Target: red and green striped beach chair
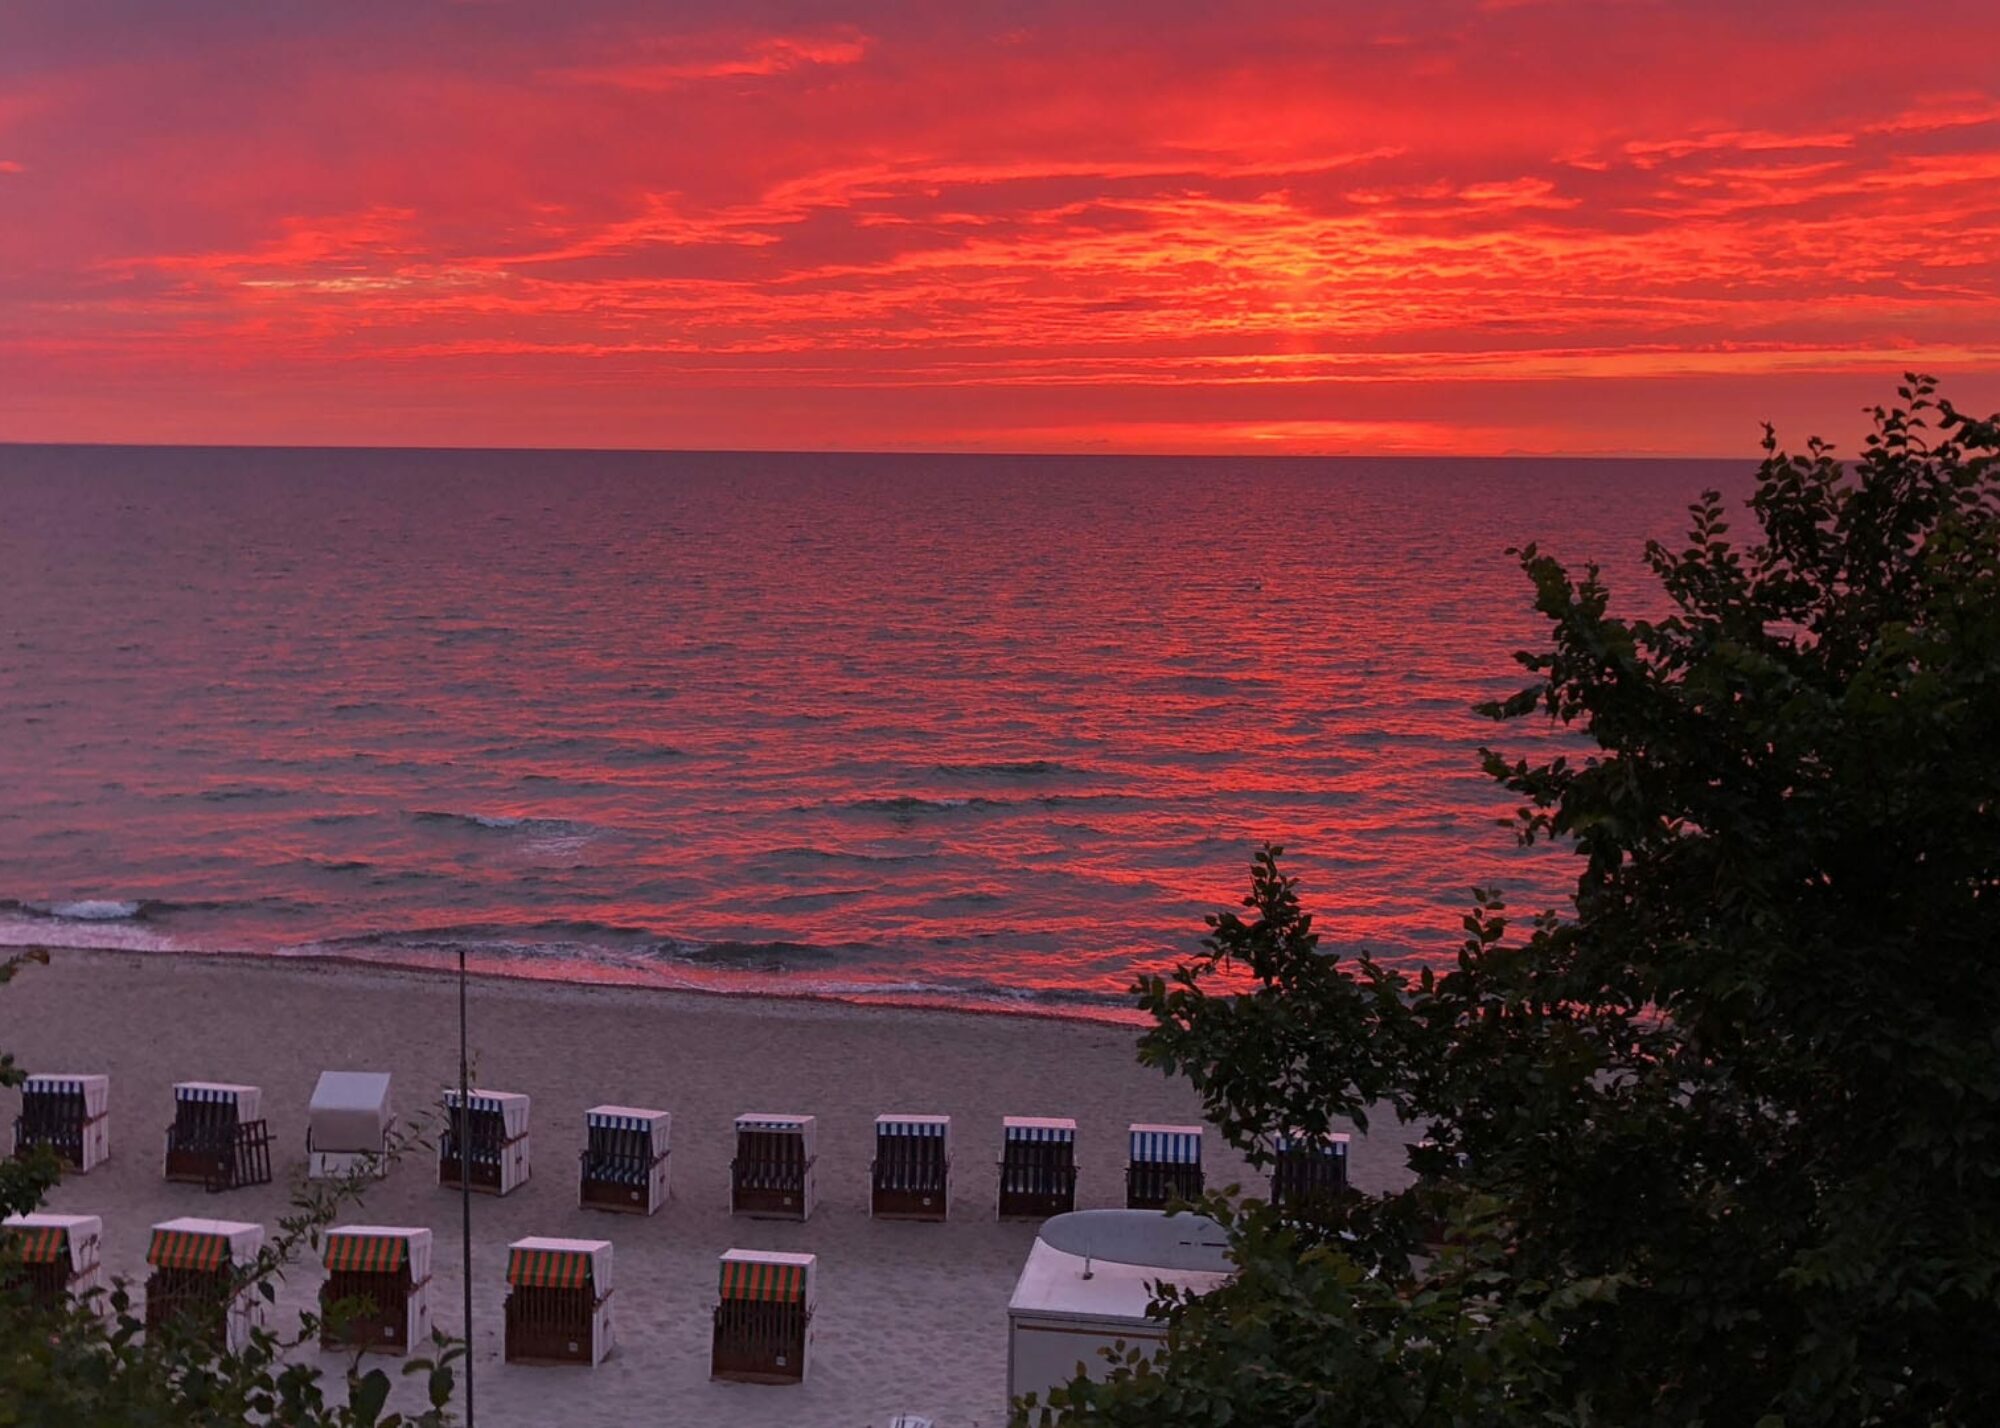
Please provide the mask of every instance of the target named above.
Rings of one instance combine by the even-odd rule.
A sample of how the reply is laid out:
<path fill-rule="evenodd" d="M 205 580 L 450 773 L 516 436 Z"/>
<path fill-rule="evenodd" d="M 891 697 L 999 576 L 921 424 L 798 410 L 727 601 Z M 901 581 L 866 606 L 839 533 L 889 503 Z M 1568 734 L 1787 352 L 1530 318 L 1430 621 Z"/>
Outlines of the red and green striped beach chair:
<path fill-rule="evenodd" d="M 329 1274 L 320 1292 L 322 1346 L 402 1355 L 429 1338 L 431 1327 L 430 1288 L 433 1233 L 428 1228 L 352 1225 L 329 1229 L 322 1244 L 322 1261 Z"/>
<path fill-rule="evenodd" d="M 505 1358 L 509 1363 L 595 1365 L 603 1361 L 613 1346 L 612 1299 L 612 1245 L 609 1241 L 531 1237 L 510 1244 L 507 1277 L 510 1288 L 505 1307 Z"/>
<path fill-rule="evenodd" d="M 721 1256 L 718 1303 L 714 1313 L 711 1378 L 764 1384 L 793 1384 L 803 1382 L 809 1365 L 816 1300 L 815 1255 L 731 1249 Z"/>
<path fill-rule="evenodd" d="M 101 1287 L 101 1217 L 37 1212 L 12 1216 L 0 1222 L 0 1260 L 8 1263 L 0 1269 L 0 1284 L 10 1272 L 24 1282 L 34 1302 L 52 1309 Z"/>
<path fill-rule="evenodd" d="M 263 1320 L 265 1301 L 251 1291 L 243 1276 L 254 1266 L 265 1240 L 262 1225 L 190 1217 L 154 1224 L 146 1260 L 151 1270 L 146 1289 L 145 1321 L 150 1334 L 174 1324 L 233 1354 L 247 1347 L 251 1330 Z"/>

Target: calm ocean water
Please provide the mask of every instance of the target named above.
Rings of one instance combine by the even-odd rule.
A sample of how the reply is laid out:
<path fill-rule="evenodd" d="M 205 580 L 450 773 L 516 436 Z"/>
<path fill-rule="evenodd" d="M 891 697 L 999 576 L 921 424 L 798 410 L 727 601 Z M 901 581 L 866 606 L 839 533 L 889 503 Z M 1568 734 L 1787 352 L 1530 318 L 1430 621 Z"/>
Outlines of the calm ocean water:
<path fill-rule="evenodd" d="M 1042 1009 L 1111 1008 L 1132 976 L 1197 945 L 1205 912 L 1235 903 L 1260 840 L 1285 843 L 1327 941 L 1409 960 L 1450 956 L 1470 885 L 1500 882 L 1523 908 L 1561 897 L 1568 859 L 1511 847 L 1504 798 L 1477 770 L 1481 742 L 1528 750 L 1535 731 L 1486 725 L 1467 706 L 1520 684 L 1509 653 L 1539 634 L 1507 545 L 1530 539 L 1577 561 L 1593 558 L 1636 597 L 1642 541 L 1680 532 L 1682 508 L 1704 484 L 1746 489 L 1750 462 L 1215 460 L 44 448 L 0 447 L 0 941 L 320 953 L 424 964 L 454 957 L 521 974 Z"/>

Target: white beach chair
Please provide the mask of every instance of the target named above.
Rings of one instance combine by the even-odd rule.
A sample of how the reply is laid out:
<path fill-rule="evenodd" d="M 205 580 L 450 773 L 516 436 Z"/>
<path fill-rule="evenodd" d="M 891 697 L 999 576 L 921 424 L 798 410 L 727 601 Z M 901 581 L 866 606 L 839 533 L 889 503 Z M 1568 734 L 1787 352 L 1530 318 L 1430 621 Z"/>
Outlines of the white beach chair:
<path fill-rule="evenodd" d="M 1204 1182 L 1202 1159 L 1203 1126 L 1133 1123 L 1129 1128 L 1129 1161 L 1127 1175 L 1127 1209 L 1162 1209 L 1175 1200 L 1190 1200 L 1202 1193 Z"/>
<path fill-rule="evenodd" d="M 1270 1203 L 1279 1208 L 1302 1208 L 1310 1202 L 1336 1200 L 1347 1192 L 1350 1137 L 1342 1132 L 1315 1136 L 1286 1132 L 1274 1137 Z"/>
<path fill-rule="evenodd" d="M 448 1121 L 438 1144 L 438 1184 L 458 1188 L 464 1154 L 469 1152 L 469 1179 L 472 1190 L 504 1196 L 528 1181 L 531 1171 L 529 1131 L 530 1098 L 524 1094 L 475 1089 L 469 1094 L 469 1108 L 463 1108 L 458 1088 L 446 1088 L 442 1097 Z"/>
<path fill-rule="evenodd" d="M 607 1105 L 590 1108 L 585 1114 L 586 1146 L 580 1153 L 579 1203 L 581 1207 L 646 1215 L 654 1214 L 668 1201 L 671 1116 L 667 1111 Z"/>
<path fill-rule="evenodd" d="M 257 1086 L 197 1081 L 173 1085 L 175 1120 L 166 1130 L 163 1175 L 166 1180 L 200 1183 L 213 1192 L 271 1182 L 269 1134 L 261 1113 L 261 1091 Z"/>
<path fill-rule="evenodd" d="M 870 1214 L 877 1218 L 941 1221 L 947 1219 L 951 1157 L 951 1117 L 943 1115 L 887 1114 L 875 1119 L 875 1155 L 871 1165 Z"/>
<path fill-rule="evenodd" d="M 757 1218 L 808 1219 L 816 1203 L 816 1117 L 752 1112 L 738 1117 L 735 1122 L 736 1149 L 731 1168 L 731 1212 Z"/>
<path fill-rule="evenodd" d="M 1003 1141 L 999 1171 L 998 1218 L 1043 1218 L 1075 1210 L 1077 1181 L 1076 1148 L 1077 1125 L 1073 1118 L 1011 1117 L 1003 1118 Z"/>
<path fill-rule="evenodd" d="M 18 1155 L 40 1146 L 51 1150 L 65 1171 L 87 1173 L 109 1158 L 108 1076 L 100 1074 L 39 1073 L 28 1076 L 22 1085 L 22 1110 L 15 1122 L 15 1150 Z"/>

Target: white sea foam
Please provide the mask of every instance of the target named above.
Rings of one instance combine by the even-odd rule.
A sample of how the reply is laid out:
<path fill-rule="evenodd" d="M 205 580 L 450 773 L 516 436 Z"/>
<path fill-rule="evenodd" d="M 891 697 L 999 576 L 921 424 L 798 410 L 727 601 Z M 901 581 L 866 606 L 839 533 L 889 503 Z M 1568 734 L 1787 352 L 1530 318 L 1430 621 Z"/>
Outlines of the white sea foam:
<path fill-rule="evenodd" d="M 0 913 L 0 946 L 13 948 L 37 946 L 106 948 L 130 951 L 183 951 L 177 941 L 139 922 L 112 920 L 85 920 L 5 913 Z"/>
<path fill-rule="evenodd" d="M 99 899 L 83 899 L 40 905 L 30 905 L 52 917 L 69 920 L 97 922 L 122 920 L 138 917 L 142 905 L 134 901 Z"/>

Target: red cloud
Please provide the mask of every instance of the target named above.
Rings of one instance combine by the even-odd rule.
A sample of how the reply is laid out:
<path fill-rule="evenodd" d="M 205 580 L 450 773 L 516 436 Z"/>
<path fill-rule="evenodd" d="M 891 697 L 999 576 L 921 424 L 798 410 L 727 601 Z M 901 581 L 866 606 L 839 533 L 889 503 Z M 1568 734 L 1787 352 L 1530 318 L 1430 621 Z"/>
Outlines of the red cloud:
<path fill-rule="evenodd" d="M 1928 365 L 1951 375 L 1965 405 L 2000 404 L 2000 96 L 1982 67 L 2000 22 L 1973 14 L 1952 41 L 1876 34 L 1798 0 L 1770 15 L 1711 6 L 1668 32 L 1643 7 L 1475 6 L 1467 0 L 1420 20 L 1333 7 L 1285 17 L 1078 10 L 1028 29 L 981 31 L 937 9 L 862 33 L 701 28 L 663 39 L 647 7 L 576 23 L 511 8 L 425 17 L 416 36 L 350 16 L 340 45 L 313 28 L 245 40 L 226 30 L 45 47 L 33 105 L 0 106 L 7 146 L 66 181 L 38 197 L 34 223 L 0 225 L 0 436 L 699 445 L 1714 451 L 1743 445 L 1763 415 L 1835 433 L 1887 373 Z"/>
<path fill-rule="evenodd" d="M 662 44 L 652 47 L 663 53 L 660 58 L 554 71 L 555 77 L 583 84 L 596 84 L 638 90 L 669 89 L 696 80 L 772 77 L 811 67 L 852 65 L 863 61 L 869 45 L 865 38 L 853 33 L 828 36 L 773 36 L 760 38 L 720 54 L 701 44 Z"/>

